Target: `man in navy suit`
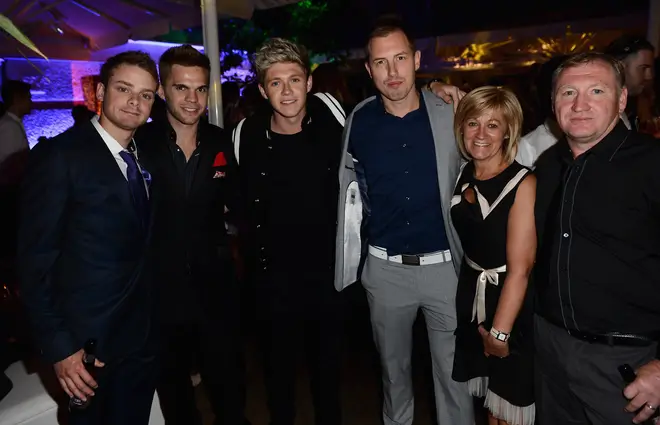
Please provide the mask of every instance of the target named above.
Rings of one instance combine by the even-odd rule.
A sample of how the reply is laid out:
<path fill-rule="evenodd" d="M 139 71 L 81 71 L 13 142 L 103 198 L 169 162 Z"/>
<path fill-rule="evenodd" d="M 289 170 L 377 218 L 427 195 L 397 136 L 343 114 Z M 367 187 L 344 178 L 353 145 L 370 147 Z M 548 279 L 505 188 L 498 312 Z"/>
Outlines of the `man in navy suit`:
<path fill-rule="evenodd" d="M 101 69 L 101 80 L 96 93 L 102 104 L 101 115 L 35 147 L 31 153 L 22 189 L 18 248 L 20 288 L 34 332 L 37 345 L 46 361 L 51 362 L 62 387 L 69 396 L 92 401 L 86 409 L 71 411 L 71 425 L 147 425 L 154 392 L 156 371 L 150 333 L 151 319 L 150 280 L 144 271 L 145 251 L 150 231 L 149 182 L 148 172 L 138 164 L 139 155 L 132 140 L 135 130 L 148 119 L 158 87 L 157 69 L 153 60 L 144 52 L 128 51 L 108 59 Z M 95 376 L 87 372 L 82 362 L 85 342 L 90 339 L 97 340 Z"/>

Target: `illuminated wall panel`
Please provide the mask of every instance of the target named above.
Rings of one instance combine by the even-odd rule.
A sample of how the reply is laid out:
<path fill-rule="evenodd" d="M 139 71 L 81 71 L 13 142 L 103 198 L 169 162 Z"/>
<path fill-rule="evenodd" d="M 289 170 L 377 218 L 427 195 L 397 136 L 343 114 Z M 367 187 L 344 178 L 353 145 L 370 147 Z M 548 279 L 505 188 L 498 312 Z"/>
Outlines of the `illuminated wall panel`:
<path fill-rule="evenodd" d="M 63 132 L 73 125 L 73 119 L 71 115 L 71 109 L 47 109 L 43 110 L 35 110 L 29 115 L 24 118 L 24 124 L 31 149 L 37 142 L 39 137 L 43 136 L 49 138 L 53 137 Z"/>
<path fill-rule="evenodd" d="M 53 137 L 69 128 L 74 123 L 71 114 L 71 109 L 74 103 L 86 104 L 90 109 L 94 109 L 94 94 L 93 89 L 94 77 L 100 73 L 101 62 L 92 62 L 80 61 L 31 59 L 30 61 L 20 58 L 7 58 L 4 63 L 4 75 L 9 79 L 15 79 L 24 81 L 32 85 L 32 96 L 34 107 L 32 113 L 24 118 L 24 124 L 31 148 L 37 143 L 39 137 Z"/>
<path fill-rule="evenodd" d="M 17 79 L 32 84 L 33 98 L 36 108 L 39 108 L 39 103 L 66 102 L 84 102 L 83 77 L 91 77 L 100 73 L 101 62 L 89 62 L 81 61 L 30 59 L 30 60 L 9 58 L 4 62 L 6 78 Z"/>

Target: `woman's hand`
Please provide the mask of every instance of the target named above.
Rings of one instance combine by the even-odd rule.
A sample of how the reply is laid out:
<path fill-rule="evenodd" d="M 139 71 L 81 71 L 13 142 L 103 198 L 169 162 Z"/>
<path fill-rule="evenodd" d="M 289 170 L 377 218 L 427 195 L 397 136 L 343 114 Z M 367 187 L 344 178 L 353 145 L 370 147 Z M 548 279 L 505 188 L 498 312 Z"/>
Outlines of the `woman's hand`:
<path fill-rule="evenodd" d="M 484 353 L 487 357 L 491 355 L 501 358 L 507 357 L 510 353 L 509 352 L 509 347 L 508 342 L 505 342 L 498 340 L 490 334 L 490 332 L 485 329 L 483 325 L 479 325 L 478 330 L 482 338 L 484 347 Z"/>

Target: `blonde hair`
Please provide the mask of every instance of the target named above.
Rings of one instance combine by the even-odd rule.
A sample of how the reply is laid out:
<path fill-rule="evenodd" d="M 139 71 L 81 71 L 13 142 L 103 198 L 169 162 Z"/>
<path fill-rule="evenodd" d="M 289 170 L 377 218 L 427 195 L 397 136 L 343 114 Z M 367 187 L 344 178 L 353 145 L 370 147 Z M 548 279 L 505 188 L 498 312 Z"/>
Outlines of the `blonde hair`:
<path fill-rule="evenodd" d="M 309 57 L 307 51 L 303 46 L 282 38 L 271 38 L 266 41 L 257 51 L 254 58 L 254 62 L 257 78 L 260 84 L 264 85 L 267 70 L 276 63 L 294 63 L 300 65 L 304 71 L 306 76 L 309 77 L 311 70 Z"/>
<path fill-rule="evenodd" d="M 521 136 L 523 119 L 523 114 L 521 105 L 513 92 L 507 88 L 491 86 L 483 86 L 469 92 L 459 103 L 454 120 L 454 130 L 459 150 L 462 156 L 468 160 L 472 159 L 465 146 L 463 135 L 463 127 L 468 120 L 476 118 L 490 111 L 500 111 L 506 121 L 507 129 L 502 148 L 504 160 L 509 164 L 514 161 L 517 151 L 517 147 Z"/>

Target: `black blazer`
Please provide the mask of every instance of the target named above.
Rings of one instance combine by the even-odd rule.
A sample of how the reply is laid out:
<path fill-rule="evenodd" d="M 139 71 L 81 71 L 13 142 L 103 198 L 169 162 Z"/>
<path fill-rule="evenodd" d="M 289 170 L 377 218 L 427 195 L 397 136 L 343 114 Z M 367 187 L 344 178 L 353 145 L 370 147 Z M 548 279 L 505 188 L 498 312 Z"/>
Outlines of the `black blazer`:
<path fill-rule="evenodd" d="M 167 120 L 148 123 L 139 129 L 135 138 L 140 154 L 140 161 L 152 175 L 153 213 L 153 238 L 150 250 L 150 263 L 154 272 L 161 315 L 166 321 L 179 320 L 186 303 L 208 315 L 218 310 L 220 301 L 234 299 L 236 285 L 233 265 L 229 253 L 226 226 L 225 206 L 232 210 L 236 209 L 238 195 L 236 177 L 237 166 L 229 136 L 220 128 L 202 120 L 198 128 L 199 156 L 189 192 L 186 193 L 185 180 L 175 165 L 172 148 L 176 149 L 176 135 Z"/>
<path fill-rule="evenodd" d="M 149 331 L 151 314 L 149 280 L 144 271 L 145 249 L 149 231 L 142 228 L 132 201 L 127 182 L 110 151 L 90 121 L 71 129 L 49 141 L 40 143 L 31 151 L 21 193 L 18 244 L 18 262 L 21 294 L 34 329 L 38 347 L 49 362 L 56 362 L 81 349 L 87 339 L 94 338 L 98 340 L 97 353 L 101 361 L 109 362 L 143 348 Z"/>

